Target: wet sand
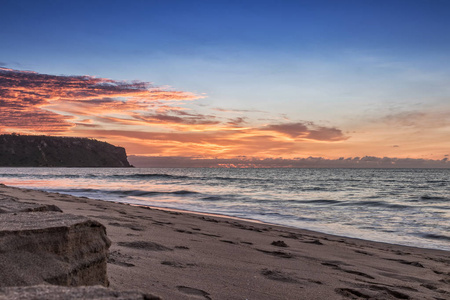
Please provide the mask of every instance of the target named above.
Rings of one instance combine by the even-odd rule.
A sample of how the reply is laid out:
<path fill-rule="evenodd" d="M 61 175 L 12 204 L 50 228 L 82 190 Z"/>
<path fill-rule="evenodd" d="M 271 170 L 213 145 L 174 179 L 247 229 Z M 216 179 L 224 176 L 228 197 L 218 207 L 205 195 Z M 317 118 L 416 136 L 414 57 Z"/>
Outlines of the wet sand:
<path fill-rule="evenodd" d="M 108 237 L 112 240 L 108 265 L 108 274 L 111 288 L 121 290 L 138 290 L 161 296 L 165 299 L 368 299 L 450 299 L 450 252 L 402 246 L 361 240 L 330 235 L 304 230 L 222 217 L 148 208 L 53 193 L 2 186 L 0 188 L 0 195 L 11 197 L 19 201 L 55 205 L 67 213 L 86 216 L 106 225 Z"/>

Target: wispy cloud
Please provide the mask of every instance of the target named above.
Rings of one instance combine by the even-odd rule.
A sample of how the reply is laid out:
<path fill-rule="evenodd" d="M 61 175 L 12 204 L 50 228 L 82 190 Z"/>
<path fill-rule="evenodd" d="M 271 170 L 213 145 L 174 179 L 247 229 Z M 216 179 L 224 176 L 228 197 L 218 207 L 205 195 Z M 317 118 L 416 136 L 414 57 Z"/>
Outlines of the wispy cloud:
<path fill-rule="evenodd" d="M 427 128 L 441 128 L 450 126 L 450 117 L 449 119 L 450 111 L 447 109 L 442 109 L 438 111 L 434 110 L 410 111 L 405 111 L 393 114 L 390 114 L 384 117 L 383 117 L 382 121 L 390 125 L 422 129 Z"/>
<path fill-rule="evenodd" d="M 231 126 L 241 126 L 247 123 L 247 118 L 245 117 L 236 117 L 238 118 L 233 118 L 228 120 L 227 124 Z"/>
<path fill-rule="evenodd" d="M 259 110 L 254 109 L 256 110 L 239 109 L 231 109 L 217 108 L 213 108 L 211 109 L 217 111 L 222 112 L 239 113 L 267 113 L 267 112 Z"/>
<path fill-rule="evenodd" d="M 299 122 L 295 123 L 290 123 L 272 124 L 262 127 L 261 130 L 265 130 L 278 132 L 286 135 L 297 140 L 298 138 L 305 139 L 323 141 L 341 141 L 347 139 L 344 135 L 341 130 L 333 127 L 318 126 L 311 122 Z"/>

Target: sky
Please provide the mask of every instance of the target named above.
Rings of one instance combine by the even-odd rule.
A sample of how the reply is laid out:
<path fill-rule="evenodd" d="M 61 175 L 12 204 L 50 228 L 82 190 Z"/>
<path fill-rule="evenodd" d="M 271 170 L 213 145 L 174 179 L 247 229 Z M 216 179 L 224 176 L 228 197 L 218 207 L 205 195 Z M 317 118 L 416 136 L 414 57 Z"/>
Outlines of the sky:
<path fill-rule="evenodd" d="M 0 0 L 0 133 L 38 134 L 89 137 L 125 147 L 129 156 L 144 158 L 153 163 L 172 160 L 183 166 L 200 160 L 234 166 L 264 162 L 271 166 L 289 166 L 308 161 L 331 163 L 373 161 L 395 164 L 402 162 L 439 162 L 446 166 L 450 150 L 450 20 L 450 2 L 445 0 L 311 1 L 137 1 L 49 1 Z"/>

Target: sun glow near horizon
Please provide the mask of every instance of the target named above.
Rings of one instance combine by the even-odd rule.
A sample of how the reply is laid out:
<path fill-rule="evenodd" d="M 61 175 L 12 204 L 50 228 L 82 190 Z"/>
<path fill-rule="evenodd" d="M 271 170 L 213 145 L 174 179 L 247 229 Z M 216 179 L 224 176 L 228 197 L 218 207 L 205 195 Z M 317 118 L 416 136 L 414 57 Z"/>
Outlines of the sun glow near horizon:
<path fill-rule="evenodd" d="M 57 76 L 2 68 L 0 73 L 2 109 L 0 133 L 47 134 L 62 136 L 84 136 L 103 140 L 125 147 L 130 155 L 181 157 L 194 157 L 231 159 L 244 156 L 260 159 L 275 158 L 291 159 L 313 157 L 332 159 L 369 156 L 423 159 L 442 159 L 448 155 L 448 142 L 443 138 L 448 129 L 443 112 L 423 113 L 414 116 L 406 114 L 390 115 L 377 120 L 367 120 L 356 128 L 343 130 L 332 125 L 333 119 L 320 124 L 313 121 L 295 120 L 267 112 L 249 110 L 244 114 L 203 104 L 201 113 L 194 110 L 191 105 L 200 99 L 207 103 L 208 97 L 167 88 L 163 89 L 146 82 L 130 82 L 85 76 Z M 408 117 L 420 118 L 420 124 Z M 428 145 L 422 145 L 425 138 Z M 440 115 L 441 121 L 435 117 Z"/>
<path fill-rule="evenodd" d="M 367 157 L 366 162 L 374 157 L 385 162 L 393 158 L 442 161 L 450 156 L 450 71 L 449 4 L 445 1 L 384 1 L 281 1 L 205 1 L 195 4 L 185 1 L 113 1 L 105 5 L 104 1 L 24 1 L 2 2 L 0 62 L 0 133 L 41 134 L 95 138 L 125 147 L 130 155 L 156 157 L 225 159 L 237 161 L 240 156 L 262 160 L 320 158 L 324 161 Z"/>

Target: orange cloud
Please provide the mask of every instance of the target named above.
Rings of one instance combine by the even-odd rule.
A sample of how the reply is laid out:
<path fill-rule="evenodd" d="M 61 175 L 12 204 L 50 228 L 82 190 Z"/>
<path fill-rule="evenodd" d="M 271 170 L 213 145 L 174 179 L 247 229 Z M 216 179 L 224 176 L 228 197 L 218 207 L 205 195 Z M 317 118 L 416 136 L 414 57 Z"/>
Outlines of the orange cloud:
<path fill-rule="evenodd" d="M 74 126 L 73 124 L 69 122 L 72 119 L 69 117 L 49 112 L 37 109 L 20 109 L 22 108 L 1 107 L 0 118 L 0 131 L 7 131 L 4 129 L 10 129 L 9 132 L 19 131 L 25 133 L 43 132 L 52 134 L 65 132 Z"/>
<path fill-rule="evenodd" d="M 133 148 L 127 147 L 127 149 L 134 150 L 130 153 L 139 154 L 145 154 L 154 153 L 154 149 L 158 147 L 158 154 L 163 155 L 185 156 L 188 155 L 192 156 L 199 155 L 214 157 L 233 157 L 246 154 L 262 157 L 277 156 L 283 155 L 288 156 L 298 156 L 304 144 L 289 140 L 280 139 L 278 136 L 269 134 L 263 135 L 251 130 L 245 130 L 237 131 L 229 130 L 207 131 L 166 132 L 148 131 L 105 130 L 92 128 L 88 130 L 79 128 L 75 131 L 81 136 L 92 135 L 116 142 L 123 145 L 135 144 Z M 139 143 L 139 149 L 135 146 Z"/>
<path fill-rule="evenodd" d="M 129 111 L 144 110 L 156 106 L 161 102 L 171 101 L 192 100 L 200 97 L 186 92 L 166 90 L 153 86 L 147 82 L 136 82 L 116 81 L 109 79 L 86 76 L 59 76 L 43 74 L 32 72 L 0 68 L 0 106 L 2 110 L 0 118 L 3 129 L 13 130 L 17 129 L 32 132 L 62 132 L 74 126 L 72 120 L 81 115 L 90 115 L 122 112 Z"/>
<path fill-rule="evenodd" d="M 173 110 L 166 113 L 146 114 L 140 115 L 136 115 L 135 118 L 151 124 L 171 124 L 194 125 L 216 125 L 221 123 L 217 120 L 216 116 L 210 115 L 196 114 L 188 113 L 184 111 L 177 110 Z"/>
<path fill-rule="evenodd" d="M 203 108 L 202 114 L 182 106 L 186 101 L 202 98 L 191 93 L 155 87 L 147 82 L 130 82 L 84 76 L 57 76 L 0 68 L 0 131 L 39 134 L 45 133 L 70 136 L 84 136 L 102 139 L 127 148 L 129 154 L 138 154 L 175 156 L 198 155 L 227 158 L 239 156 L 243 154 L 264 157 L 282 156 L 289 157 L 304 156 L 303 151 L 322 148 L 327 144 L 333 144 L 347 139 L 340 129 L 316 125 L 311 122 L 290 122 L 270 124 L 262 126 L 260 120 L 252 120 L 249 115 L 241 116 L 235 114 L 250 113 L 262 113 L 255 110 L 228 110 L 216 108 L 210 109 Z"/>

